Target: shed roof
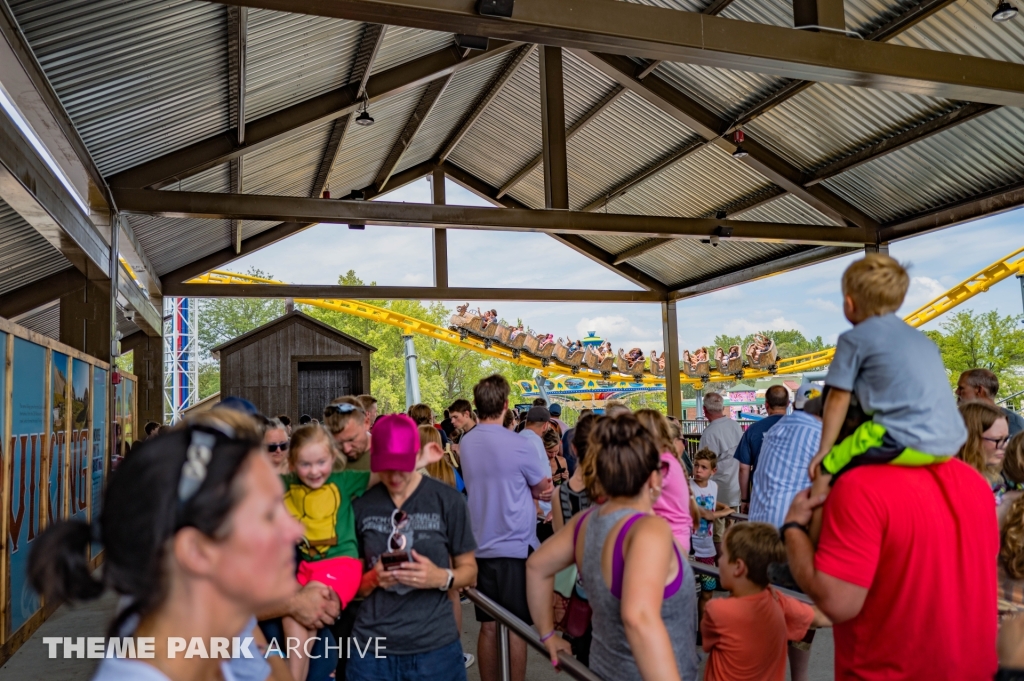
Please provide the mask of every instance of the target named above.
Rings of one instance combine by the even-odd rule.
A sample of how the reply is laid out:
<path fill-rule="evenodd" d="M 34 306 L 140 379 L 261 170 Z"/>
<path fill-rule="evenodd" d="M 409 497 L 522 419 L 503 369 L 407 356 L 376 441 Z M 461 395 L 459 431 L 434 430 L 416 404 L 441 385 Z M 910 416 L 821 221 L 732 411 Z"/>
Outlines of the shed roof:
<path fill-rule="evenodd" d="M 601 55 L 568 48 L 563 59 L 571 209 L 643 215 L 740 218 L 760 222 L 817 225 L 868 224 L 886 241 L 913 233 L 934 213 L 930 228 L 1012 207 L 1024 201 L 1024 111 L 1018 108 L 832 83 L 803 83 L 779 76 L 687 63 Z M 325 176 L 335 198 L 359 190 L 379 195 L 381 174 L 405 181 L 421 177 L 439 164 L 489 199 L 531 209 L 544 207 L 538 50 L 527 54 L 504 49 L 444 76 L 426 78 L 372 102 L 373 127 L 343 126 L 346 117 L 327 116 L 229 161 L 175 179 L 163 189 L 232 193 L 237 172 L 243 193 L 317 197 Z M 196 0 L 8 0 L 16 19 L 101 172 L 109 178 L 215 137 L 233 135 L 239 96 L 232 91 L 232 14 L 227 6 Z M 455 35 L 403 25 L 386 26 L 381 41 L 367 46 L 370 25 L 360 21 L 263 9 L 253 0 L 247 18 L 247 56 L 242 100 L 247 127 L 313 99 L 454 49 Z M 852 250 L 775 242 L 729 241 L 714 249 L 696 239 L 659 240 L 636 236 L 583 234 L 576 242 L 577 249 L 621 273 L 640 272 L 670 291 L 704 291 L 712 283 L 746 277 L 839 255 Z M 861 38 L 1024 65 L 1024 21 L 991 22 L 989 5 L 975 0 L 845 0 L 846 27 Z M 159 275 L 168 275 L 207 256 L 231 251 L 237 226 L 234 221 L 132 216 L 129 222 Z M 790 0 L 636 0 L 641 4 L 774 26 L 793 26 Z M 730 129 L 739 125 L 762 152 L 758 160 L 733 158 L 719 138 L 709 139 L 688 116 Z M 58 254 L 28 239 L 17 251 L 40 277 L 65 264 Z M 241 225 L 243 239 L 253 239 L 279 223 L 252 220 Z M 0 276 L 0 290 L 23 283 L 21 260 Z M 19 232 L 17 220 L 5 220 L 0 205 L 0 232 Z M 297 2 L 294 7 L 316 12 L 317 3 Z M 439 95 L 433 85 L 450 75 Z"/>
<path fill-rule="evenodd" d="M 275 326 L 283 328 L 298 323 L 309 327 L 324 335 L 334 338 L 344 344 L 361 348 L 371 352 L 376 352 L 377 348 L 339 330 L 298 310 L 294 310 L 235 338 L 225 342 L 211 349 L 211 353 L 218 359 L 223 351 L 233 352 L 263 336 L 276 332 Z"/>

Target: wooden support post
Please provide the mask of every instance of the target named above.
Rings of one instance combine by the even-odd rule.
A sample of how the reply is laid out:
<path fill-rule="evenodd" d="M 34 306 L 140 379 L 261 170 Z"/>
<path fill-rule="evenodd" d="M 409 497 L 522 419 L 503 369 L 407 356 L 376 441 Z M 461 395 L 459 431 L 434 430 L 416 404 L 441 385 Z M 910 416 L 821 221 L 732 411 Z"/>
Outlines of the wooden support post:
<path fill-rule="evenodd" d="M 661 303 L 663 327 L 665 371 L 665 378 L 667 414 L 680 419 L 683 419 L 680 377 L 679 372 L 679 349 L 676 301 L 666 301 Z"/>
<path fill-rule="evenodd" d="M 551 209 L 569 209 L 569 194 L 568 190 L 564 92 L 562 52 L 560 47 L 543 46 L 540 50 L 540 81 L 545 195 L 545 207 Z"/>
<path fill-rule="evenodd" d="M 449 283 L 448 268 L 447 234 L 445 229 L 435 228 L 433 232 L 434 270 L 434 281 L 436 287 L 448 287 Z M 445 182 L 445 174 L 443 169 L 438 168 L 433 171 L 431 179 L 433 204 L 438 205 L 445 205 L 446 201 Z"/>

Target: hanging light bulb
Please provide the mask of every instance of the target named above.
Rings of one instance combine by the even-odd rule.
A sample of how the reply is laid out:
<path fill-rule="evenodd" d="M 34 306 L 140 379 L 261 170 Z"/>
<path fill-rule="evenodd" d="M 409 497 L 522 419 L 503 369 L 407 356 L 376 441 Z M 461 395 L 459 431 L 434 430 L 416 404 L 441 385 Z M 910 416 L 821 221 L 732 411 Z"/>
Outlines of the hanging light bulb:
<path fill-rule="evenodd" d="M 356 117 L 355 122 L 357 125 L 364 126 L 370 126 L 374 124 L 374 119 L 368 114 L 368 100 L 364 92 L 362 112 Z"/>
<path fill-rule="evenodd" d="M 1018 9 L 1004 0 L 998 3 L 998 6 L 991 16 L 994 22 L 1005 22 L 1015 17 L 1018 13 Z"/>
<path fill-rule="evenodd" d="M 745 136 L 742 130 L 736 130 L 733 134 L 733 142 L 737 145 L 735 150 L 732 154 L 733 158 L 742 158 L 748 155 L 747 151 L 743 149 L 742 144 L 745 138 Z"/>

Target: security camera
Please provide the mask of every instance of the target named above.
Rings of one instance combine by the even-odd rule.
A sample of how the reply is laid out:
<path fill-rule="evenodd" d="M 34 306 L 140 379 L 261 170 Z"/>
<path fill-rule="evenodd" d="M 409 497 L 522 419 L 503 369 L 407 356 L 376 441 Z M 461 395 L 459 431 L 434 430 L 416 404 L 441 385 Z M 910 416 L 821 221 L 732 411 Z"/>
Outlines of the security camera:
<path fill-rule="evenodd" d="M 134 322 L 136 315 L 136 310 L 127 310 L 123 313 L 127 321 Z"/>
<path fill-rule="evenodd" d="M 720 237 L 717 235 L 712 235 L 710 238 L 710 243 L 713 247 L 717 247 L 718 246 L 720 241 Z"/>

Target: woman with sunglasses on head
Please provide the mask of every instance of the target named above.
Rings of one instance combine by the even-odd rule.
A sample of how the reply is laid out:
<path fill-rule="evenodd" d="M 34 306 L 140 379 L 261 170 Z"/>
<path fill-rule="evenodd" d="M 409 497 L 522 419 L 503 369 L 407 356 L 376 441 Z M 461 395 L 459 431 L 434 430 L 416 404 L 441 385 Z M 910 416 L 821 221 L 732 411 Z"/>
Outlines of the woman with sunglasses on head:
<path fill-rule="evenodd" d="M 963 403 L 959 408 L 968 432 L 967 439 L 956 456 L 973 467 L 986 478 L 992 487 L 997 506 L 1001 501 L 1005 489 L 1002 477 L 1002 465 L 1005 458 L 1009 433 L 1008 422 L 1002 410 L 994 405 L 979 400 Z"/>
<path fill-rule="evenodd" d="M 600 677 L 617 681 L 695 679 L 699 663 L 695 647 L 697 614 L 693 572 L 673 536 L 668 522 L 653 513 L 652 503 L 659 497 L 663 483 L 662 463 L 653 437 L 632 413 L 598 419 L 589 438 L 587 458 L 587 481 L 589 498 L 607 497 L 606 501 L 575 516 L 527 560 L 527 594 L 531 615 L 556 667 L 559 653 L 571 648 L 554 630 L 551 596 L 555 574 L 575 562 L 579 569 L 592 611 L 593 641 L 588 665 Z"/>
<path fill-rule="evenodd" d="M 254 424 L 246 416 L 213 410 L 144 443 L 111 474 L 105 494 L 98 528 L 77 520 L 57 522 L 36 539 L 28 564 L 33 587 L 49 600 L 87 600 L 98 597 L 107 586 L 121 594 L 126 605 L 111 624 L 109 635 L 153 638 L 155 654 L 149 659 L 103 658 L 93 681 L 185 681 L 197 678 L 235 680 L 238 661 L 169 654 L 168 643 L 170 638 L 201 638 L 208 652 L 214 639 L 254 635 L 255 612 L 291 598 L 298 588 L 294 578 L 294 545 L 301 536 L 301 527 L 284 509 L 280 479 L 265 456 Z M 85 549 L 97 537 L 105 550 L 101 579 L 95 579 L 88 568 Z M 248 678 L 266 678 L 271 671 L 257 650 L 248 661 L 264 668 Z"/>
<path fill-rule="evenodd" d="M 289 446 L 289 436 L 287 426 L 277 418 L 267 420 L 264 432 L 263 443 L 273 466 L 279 474 L 284 475 L 290 472 L 290 467 L 288 454 Z"/>
<path fill-rule="evenodd" d="M 466 673 L 461 641 L 448 591 L 472 585 L 478 572 L 474 553 L 476 545 L 471 529 L 465 498 L 456 489 L 416 472 L 421 440 L 415 422 L 405 415 L 388 415 L 376 421 L 371 447 L 371 470 L 380 475 L 381 484 L 371 488 L 354 503 L 357 535 L 367 571 L 358 594 L 366 598 L 356 618 L 347 665 L 348 681 L 394 680 L 409 681 L 465 681 Z M 419 463 L 430 463 L 444 454 L 435 443 L 426 447 Z M 377 641 L 387 649 L 375 655 Z M 369 653 L 358 654 L 369 646 Z"/>

